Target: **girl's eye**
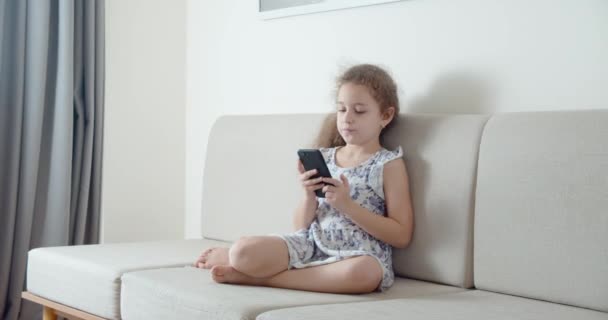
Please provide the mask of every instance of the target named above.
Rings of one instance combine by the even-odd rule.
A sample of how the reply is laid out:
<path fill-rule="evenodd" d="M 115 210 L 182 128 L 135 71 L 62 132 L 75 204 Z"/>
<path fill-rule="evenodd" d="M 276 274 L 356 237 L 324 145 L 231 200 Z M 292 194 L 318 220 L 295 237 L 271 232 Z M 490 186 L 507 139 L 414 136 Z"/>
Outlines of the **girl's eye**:
<path fill-rule="evenodd" d="M 343 113 L 341 112 L 345 112 L 345 109 L 343 108 L 338 108 L 337 111 L 338 112 Z"/>
<path fill-rule="evenodd" d="M 356 110 L 354 111 L 358 114 L 362 114 L 366 112 L 367 111 L 362 111 Z"/>

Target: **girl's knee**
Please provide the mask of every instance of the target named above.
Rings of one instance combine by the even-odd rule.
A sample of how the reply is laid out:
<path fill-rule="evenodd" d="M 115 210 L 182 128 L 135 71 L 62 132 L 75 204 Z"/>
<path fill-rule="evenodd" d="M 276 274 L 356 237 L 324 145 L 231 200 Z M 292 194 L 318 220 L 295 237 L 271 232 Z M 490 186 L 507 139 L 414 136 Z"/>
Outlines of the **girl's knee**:
<path fill-rule="evenodd" d="M 382 280 L 383 274 L 383 270 L 379 263 L 375 258 L 368 256 L 354 257 L 352 262 L 346 270 L 345 275 L 348 281 L 352 281 L 358 285 L 364 292 L 372 292 L 376 290 Z"/>
<path fill-rule="evenodd" d="M 257 241 L 256 241 L 255 237 L 242 237 L 234 243 L 231 247 L 229 253 L 229 258 L 231 266 L 238 270 L 243 267 L 251 264 L 252 258 L 255 258 L 255 253 Z"/>

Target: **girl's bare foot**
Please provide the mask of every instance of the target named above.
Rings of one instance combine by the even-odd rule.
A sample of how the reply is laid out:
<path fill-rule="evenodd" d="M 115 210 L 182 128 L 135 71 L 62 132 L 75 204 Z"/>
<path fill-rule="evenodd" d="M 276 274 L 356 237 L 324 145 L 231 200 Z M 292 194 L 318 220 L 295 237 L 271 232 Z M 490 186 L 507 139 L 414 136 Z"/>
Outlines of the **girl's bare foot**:
<path fill-rule="evenodd" d="M 217 265 L 212 268 L 211 272 L 213 280 L 219 283 L 247 284 L 256 285 L 261 284 L 261 279 L 254 278 L 240 272 L 228 265 Z"/>
<path fill-rule="evenodd" d="M 204 251 L 201 255 L 197 261 L 195 266 L 198 268 L 209 269 L 217 265 L 229 265 L 229 257 L 228 253 L 230 248 L 222 247 L 217 247 L 215 248 L 211 248 Z"/>

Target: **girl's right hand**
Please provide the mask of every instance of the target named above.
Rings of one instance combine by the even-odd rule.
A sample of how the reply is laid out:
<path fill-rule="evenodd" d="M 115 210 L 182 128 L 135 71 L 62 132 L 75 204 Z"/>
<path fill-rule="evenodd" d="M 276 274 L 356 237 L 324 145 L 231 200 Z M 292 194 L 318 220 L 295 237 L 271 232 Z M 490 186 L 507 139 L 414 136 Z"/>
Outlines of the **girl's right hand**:
<path fill-rule="evenodd" d="M 323 178 L 319 177 L 311 179 L 313 175 L 317 174 L 317 169 L 306 171 L 303 165 L 298 158 L 298 167 L 299 177 L 302 186 L 305 192 L 306 200 L 312 200 L 316 201 L 316 197 L 315 190 L 323 188 L 325 184 L 322 182 Z"/>

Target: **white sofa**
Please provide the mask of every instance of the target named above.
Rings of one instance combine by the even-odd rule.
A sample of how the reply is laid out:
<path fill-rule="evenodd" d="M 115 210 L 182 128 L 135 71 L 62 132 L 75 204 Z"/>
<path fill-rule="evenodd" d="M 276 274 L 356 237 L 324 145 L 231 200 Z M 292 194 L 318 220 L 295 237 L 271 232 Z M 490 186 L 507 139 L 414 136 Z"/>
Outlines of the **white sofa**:
<path fill-rule="evenodd" d="M 292 212 L 301 193 L 296 178 L 296 149 L 310 146 L 324 115 L 268 115 L 224 116 L 217 121 L 210 134 L 204 173 L 202 232 L 204 239 L 194 240 L 113 244 L 33 249 L 29 254 L 25 298 L 44 305 L 46 318 L 66 314 L 85 319 L 475 319 L 608 319 L 608 110 L 514 113 L 490 115 L 454 115 L 400 114 L 397 127 L 387 138 L 388 147 L 401 145 L 404 150 L 415 213 L 415 232 L 409 248 L 394 250 L 395 285 L 387 292 L 362 295 L 339 295 L 260 287 L 219 284 L 212 282 L 209 271 L 190 267 L 191 263 L 207 247 L 219 245 L 224 246 L 244 235 L 290 232 Z"/>

